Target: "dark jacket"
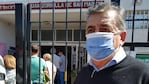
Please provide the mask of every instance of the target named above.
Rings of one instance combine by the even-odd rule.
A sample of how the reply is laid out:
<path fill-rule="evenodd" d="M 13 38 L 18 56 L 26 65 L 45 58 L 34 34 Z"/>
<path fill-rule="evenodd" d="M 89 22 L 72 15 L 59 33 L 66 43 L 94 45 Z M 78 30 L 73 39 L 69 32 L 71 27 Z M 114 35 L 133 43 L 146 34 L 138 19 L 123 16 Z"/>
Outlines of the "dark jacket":
<path fill-rule="evenodd" d="M 143 62 L 139 61 L 132 57 L 128 56 L 126 58 L 119 63 L 110 67 L 104 69 L 98 72 L 96 72 L 92 66 L 88 65 L 83 68 L 78 75 L 74 83 L 75 84 L 149 84 L 149 65 L 144 64 Z"/>

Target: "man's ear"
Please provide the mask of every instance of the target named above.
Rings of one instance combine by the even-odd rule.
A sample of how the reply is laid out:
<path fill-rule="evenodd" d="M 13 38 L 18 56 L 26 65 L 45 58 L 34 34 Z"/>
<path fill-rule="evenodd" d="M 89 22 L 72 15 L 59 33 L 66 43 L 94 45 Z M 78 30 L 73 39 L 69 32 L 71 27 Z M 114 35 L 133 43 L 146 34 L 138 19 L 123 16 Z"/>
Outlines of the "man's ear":
<path fill-rule="evenodd" d="M 121 35 L 121 39 L 123 45 L 124 41 L 125 43 L 126 37 L 127 32 L 122 32 Z"/>

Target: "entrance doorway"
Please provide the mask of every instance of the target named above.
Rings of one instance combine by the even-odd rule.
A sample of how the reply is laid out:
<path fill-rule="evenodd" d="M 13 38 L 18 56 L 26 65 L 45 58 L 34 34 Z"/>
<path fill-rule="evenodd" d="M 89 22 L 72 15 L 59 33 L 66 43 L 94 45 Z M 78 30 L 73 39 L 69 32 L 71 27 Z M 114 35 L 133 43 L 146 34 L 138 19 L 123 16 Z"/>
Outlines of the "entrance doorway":
<path fill-rule="evenodd" d="M 62 50 L 66 58 L 66 62 L 67 64 L 66 63 L 67 68 L 66 66 L 67 70 L 67 79 L 64 80 L 66 80 L 68 84 L 71 84 L 71 66 L 72 68 L 71 63 L 71 46 L 54 46 L 55 50 L 56 48 L 56 53 L 58 56 L 58 51 L 61 50 Z M 51 50 L 52 46 L 41 46 L 41 55 L 42 57 L 44 53 L 50 53 L 50 48 Z M 66 51 L 66 49 L 67 49 L 67 50 Z"/>

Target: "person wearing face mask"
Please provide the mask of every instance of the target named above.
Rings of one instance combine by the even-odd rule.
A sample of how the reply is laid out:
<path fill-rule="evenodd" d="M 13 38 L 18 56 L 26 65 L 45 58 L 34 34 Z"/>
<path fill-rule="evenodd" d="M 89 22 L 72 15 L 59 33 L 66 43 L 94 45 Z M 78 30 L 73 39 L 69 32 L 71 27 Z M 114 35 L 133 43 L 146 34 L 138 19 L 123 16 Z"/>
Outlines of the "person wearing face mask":
<path fill-rule="evenodd" d="M 130 56 L 126 56 L 125 52 L 122 46 L 124 44 L 126 37 L 126 27 L 125 22 L 124 9 L 119 8 L 115 6 L 105 3 L 106 4 L 102 4 L 91 7 L 88 10 L 88 15 L 86 27 L 86 49 L 88 53 L 88 54 L 91 58 L 87 65 L 82 68 L 82 69 L 77 76 L 74 82 L 74 84 L 149 84 L 149 66 L 142 62 Z"/>

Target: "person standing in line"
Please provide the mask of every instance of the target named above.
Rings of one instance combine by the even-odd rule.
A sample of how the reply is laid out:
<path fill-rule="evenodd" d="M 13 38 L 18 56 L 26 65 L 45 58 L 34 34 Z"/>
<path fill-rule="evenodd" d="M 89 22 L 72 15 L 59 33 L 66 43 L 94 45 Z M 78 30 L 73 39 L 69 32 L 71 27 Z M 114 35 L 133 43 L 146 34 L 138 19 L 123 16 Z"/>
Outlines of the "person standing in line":
<path fill-rule="evenodd" d="M 16 58 L 14 56 L 10 55 L 5 55 L 3 59 L 4 59 L 4 63 L 6 68 L 6 84 L 16 84 Z"/>
<path fill-rule="evenodd" d="M 50 61 L 52 61 L 52 57 L 49 53 L 45 53 L 43 56 L 43 58 L 46 62 L 46 63 L 48 70 L 50 78 L 51 79 L 49 83 L 47 84 L 54 84 L 54 82 L 57 70 L 55 65 Z"/>
<path fill-rule="evenodd" d="M 87 65 L 82 68 L 82 69 L 77 76 L 76 80 L 75 80 L 74 84 L 149 84 L 149 66 L 146 64 L 130 56 L 126 56 L 125 52 L 122 46 L 124 44 L 126 37 L 126 26 L 125 22 L 124 9 L 115 6 L 110 4 L 104 3 L 105 4 L 100 4 L 89 8 L 88 10 L 88 14 L 86 28 L 86 46 L 87 52 L 88 54 L 91 58 Z"/>
<path fill-rule="evenodd" d="M 62 62 L 61 62 L 59 70 L 60 70 L 60 84 L 65 84 L 64 76 L 66 69 L 66 59 L 62 50 L 59 50 L 58 52 L 58 56 L 59 55 Z"/>
<path fill-rule="evenodd" d="M 0 84 L 5 84 L 6 74 L 6 70 L 3 58 L 0 54 L 0 76 L 1 76 L 0 80 Z"/>
<path fill-rule="evenodd" d="M 33 84 L 44 84 L 44 73 L 48 73 L 46 64 L 45 60 L 39 57 L 40 49 L 39 45 L 32 45 L 32 49 L 31 64 L 31 79 Z"/>
<path fill-rule="evenodd" d="M 56 49 L 55 48 L 51 48 L 50 52 L 52 56 L 53 60 L 52 58 L 52 61 L 55 65 L 57 69 L 55 80 L 55 84 L 60 84 L 60 73 L 59 69 L 60 67 L 61 61 L 60 57 L 56 55 Z"/>

